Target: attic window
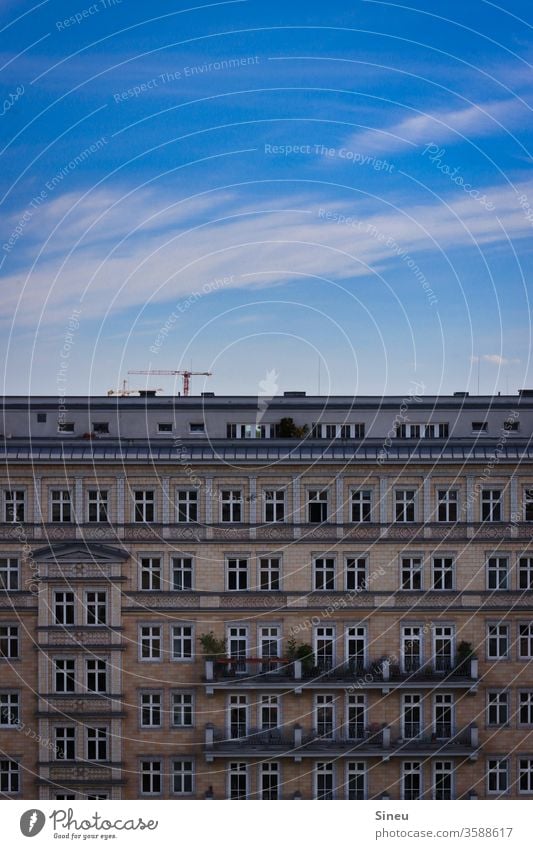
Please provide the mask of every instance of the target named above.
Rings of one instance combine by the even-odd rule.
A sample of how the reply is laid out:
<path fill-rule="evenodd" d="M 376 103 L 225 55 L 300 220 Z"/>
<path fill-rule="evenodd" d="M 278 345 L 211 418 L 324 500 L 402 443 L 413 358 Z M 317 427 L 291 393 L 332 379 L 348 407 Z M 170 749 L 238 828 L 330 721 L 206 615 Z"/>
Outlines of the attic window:
<path fill-rule="evenodd" d="M 74 423 L 72 422 L 59 422 L 58 425 L 58 432 L 69 433 L 73 433 L 74 431 Z"/>
<path fill-rule="evenodd" d="M 92 422 L 92 428 L 93 432 L 99 434 L 109 434 L 109 422 Z"/>
<path fill-rule="evenodd" d="M 46 423 L 47 419 L 47 414 L 45 413 L 37 413 L 37 422 L 40 423 Z"/>
<path fill-rule="evenodd" d="M 205 431 L 205 424 L 202 422 L 198 423 L 190 423 L 189 425 L 190 433 L 204 433 Z"/>
<path fill-rule="evenodd" d="M 158 432 L 161 433 L 171 433 L 173 429 L 172 423 L 168 423 L 164 422 L 166 423 L 158 423 Z"/>
<path fill-rule="evenodd" d="M 518 431 L 519 429 L 519 422 L 515 420 L 511 419 L 504 421 L 504 430 L 509 431 Z"/>
<path fill-rule="evenodd" d="M 472 423 L 472 431 L 477 432 L 486 432 L 487 430 L 487 422 L 482 422 L 477 421 L 473 422 Z"/>

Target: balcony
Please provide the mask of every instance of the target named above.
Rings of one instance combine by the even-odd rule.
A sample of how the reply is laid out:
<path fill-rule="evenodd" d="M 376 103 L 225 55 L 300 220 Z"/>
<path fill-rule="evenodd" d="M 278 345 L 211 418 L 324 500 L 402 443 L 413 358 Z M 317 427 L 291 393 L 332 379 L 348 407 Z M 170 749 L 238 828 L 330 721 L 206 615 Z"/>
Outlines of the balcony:
<path fill-rule="evenodd" d="M 477 760 L 479 744 L 478 728 L 474 724 L 444 739 L 439 738 L 434 734 L 420 734 L 410 739 L 400 736 L 398 731 L 386 725 L 374 724 L 368 727 L 349 728 L 347 733 L 341 729 L 314 729 L 307 732 L 297 724 L 290 732 L 289 728 L 262 730 L 244 728 L 225 730 L 209 724 L 205 728 L 205 757 L 207 762 L 212 762 L 217 757 L 288 757 L 298 762 L 307 757 L 345 757 L 349 756 L 372 757 L 388 760 L 392 757 L 439 755 L 445 757 L 462 756 Z"/>
<path fill-rule="evenodd" d="M 259 687 L 263 689 L 291 689 L 298 695 L 305 689 L 347 689 L 354 690 L 365 689 L 380 689 L 384 694 L 395 688 L 410 687 L 429 689 L 441 686 L 465 689 L 472 693 L 477 692 L 478 672 L 478 661 L 474 657 L 465 665 L 458 666 L 451 663 L 441 663 L 439 670 L 429 664 L 415 665 L 409 670 L 392 665 L 388 659 L 382 659 L 366 667 L 354 662 L 336 666 L 315 667 L 306 670 L 301 660 L 291 660 L 284 658 L 225 658 L 214 661 L 206 659 L 204 680 L 206 685 L 206 694 L 211 695 L 218 689 L 254 689 Z"/>

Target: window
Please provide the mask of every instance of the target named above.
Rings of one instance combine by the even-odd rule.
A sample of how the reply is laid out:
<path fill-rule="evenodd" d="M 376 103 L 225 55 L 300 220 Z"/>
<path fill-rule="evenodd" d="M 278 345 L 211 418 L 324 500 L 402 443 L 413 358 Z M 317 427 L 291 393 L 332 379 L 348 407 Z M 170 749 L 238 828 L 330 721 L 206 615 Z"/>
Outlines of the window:
<path fill-rule="evenodd" d="M 20 720 L 20 698 L 18 692 L 0 692 L 0 728 L 18 727 Z"/>
<path fill-rule="evenodd" d="M 17 625 L 0 625 L 0 658 L 9 659 L 15 659 L 19 657 L 19 630 Z"/>
<path fill-rule="evenodd" d="M 172 763 L 172 792 L 177 795 L 183 795 L 192 794 L 193 790 L 193 780 L 194 776 L 193 761 L 189 760 L 174 760 Z"/>
<path fill-rule="evenodd" d="M 526 489 L 524 495 L 524 515 L 525 521 L 533 521 L 533 489 Z"/>
<path fill-rule="evenodd" d="M 447 438 L 449 434 L 449 423 L 434 423 L 422 424 L 414 423 L 412 424 L 399 424 L 396 428 L 396 437 L 404 439 L 418 439 L 423 438 L 427 439 L 440 438 Z"/>
<path fill-rule="evenodd" d="M 17 558 L 0 558 L 0 590 L 12 591 L 19 589 L 19 564 Z"/>
<path fill-rule="evenodd" d="M 437 499 L 438 503 L 437 516 L 439 522 L 456 522 L 458 517 L 458 491 L 453 489 L 437 490 Z"/>
<path fill-rule="evenodd" d="M 37 413 L 36 419 L 37 418 L 37 423 L 46 423 L 47 419 L 47 415 L 48 414 L 40 412 L 42 413 Z"/>
<path fill-rule="evenodd" d="M 351 672 L 360 672 L 364 671 L 366 660 L 366 628 L 363 624 L 359 626 L 349 626 L 346 630 L 346 658 Z"/>
<path fill-rule="evenodd" d="M 420 694 L 404 694 L 402 697 L 402 736 L 406 739 L 415 739 L 421 736 L 422 728 L 422 702 Z"/>
<path fill-rule="evenodd" d="M 54 665 L 54 681 L 56 693 L 72 693 L 76 691 L 75 659 L 58 658 L 53 661 Z"/>
<path fill-rule="evenodd" d="M 446 673 L 451 671 L 454 665 L 454 659 L 455 626 L 451 625 L 441 625 L 433 627 L 433 642 L 434 668 L 436 672 Z"/>
<path fill-rule="evenodd" d="M 367 570 L 368 560 L 366 556 L 350 556 L 346 558 L 346 590 L 351 591 L 355 591 L 366 590 L 368 582 L 367 575 Z"/>
<path fill-rule="evenodd" d="M 402 557 L 401 562 L 401 590 L 422 590 L 422 557 Z"/>
<path fill-rule="evenodd" d="M 240 739 L 246 737 L 248 732 L 248 699 L 246 695 L 230 695 L 228 706 L 228 735 L 231 740 Z"/>
<path fill-rule="evenodd" d="M 450 739 L 453 735 L 453 718 L 454 702 L 452 694 L 438 693 L 433 696 L 433 732 L 438 739 Z"/>
<path fill-rule="evenodd" d="M 88 492 L 88 521 L 92 523 L 107 522 L 108 520 L 108 490 L 90 489 Z"/>
<path fill-rule="evenodd" d="M 366 766 L 364 761 L 349 761 L 347 764 L 347 796 L 348 800 L 362 800 L 366 799 Z"/>
<path fill-rule="evenodd" d="M 198 521 L 198 492 L 195 490 L 186 490 L 177 490 L 177 519 L 178 523 L 192 523 Z"/>
<path fill-rule="evenodd" d="M 264 490 L 264 519 L 265 523 L 277 523 L 285 521 L 285 490 Z"/>
<path fill-rule="evenodd" d="M 175 591 L 184 591 L 191 590 L 193 586 L 193 561 L 191 557 L 176 557 L 172 559 L 172 589 Z"/>
<path fill-rule="evenodd" d="M 53 489 L 51 492 L 51 521 L 55 523 L 68 523 L 72 521 L 72 514 L 71 495 L 69 490 L 59 490 Z"/>
<path fill-rule="evenodd" d="M 409 489 L 405 490 L 395 490 L 395 522 L 407 523 L 415 521 L 415 501 L 416 491 L 413 489 Z"/>
<path fill-rule="evenodd" d="M 405 800 L 414 800 L 422 798 L 422 764 L 418 761 L 405 761 L 402 765 L 402 798 Z"/>
<path fill-rule="evenodd" d="M 134 490 L 134 523 L 153 522 L 155 519 L 155 494 L 154 490 Z"/>
<path fill-rule="evenodd" d="M 509 590 L 509 577 L 508 558 L 501 556 L 493 556 L 488 558 L 486 565 L 487 585 L 487 590 Z"/>
<path fill-rule="evenodd" d="M 192 434 L 201 434 L 205 433 L 205 424 L 202 422 L 193 422 L 189 424 L 189 432 Z"/>
<path fill-rule="evenodd" d="M 226 562 L 227 576 L 227 586 L 228 590 L 242 591 L 248 589 L 248 558 L 228 558 Z"/>
<path fill-rule="evenodd" d="M 308 523 L 318 524 L 327 521 L 328 517 L 328 494 L 327 490 L 310 490 L 308 493 Z"/>
<path fill-rule="evenodd" d="M 67 591 L 55 591 L 54 596 L 54 623 L 60 625 L 73 625 L 75 622 L 75 597 L 73 592 Z"/>
<path fill-rule="evenodd" d="M 269 694 L 260 696 L 259 717 L 259 724 L 262 731 L 277 729 L 280 724 L 280 696 Z"/>
<path fill-rule="evenodd" d="M 157 429 L 159 433 L 172 433 L 173 429 L 173 424 L 169 422 L 159 422 L 157 425 Z"/>
<path fill-rule="evenodd" d="M 271 661 L 280 657 L 280 629 L 276 626 L 261 626 L 259 629 L 259 636 L 258 640 L 260 657 L 264 659 L 264 663 L 261 666 L 261 671 L 264 673 L 274 672 L 279 667 L 278 663 Z"/>
<path fill-rule="evenodd" d="M 519 431 L 520 427 L 519 426 L 519 422 L 514 420 L 515 419 L 508 419 L 504 421 L 504 423 L 503 427 L 505 431 Z"/>
<path fill-rule="evenodd" d="M 4 490 L 4 521 L 8 523 L 25 522 L 25 490 Z"/>
<path fill-rule="evenodd" d="M 522 725 L 533 725 L 533 691 L 521 691 L 519 694 L 519 723 Z"/>
<path fill-rule="evenodd" d="M 314 590 L 335 590 L 335 558 L 331 557 L 321 558 L 314 558 Z"/>
<path fill-rule="evenodd" d="M 242 521 L 242 494 L 241 490 L 223 490 L 221 493 L 221 521 L 224 523 L 237 523 Z"/>
<path fill-rule="evenodd" d="M 278 800 L 280 796 L 280 766 L 278 762 L 267 762 L 261 764 L 260 773 L 260 782 L 259 795 L 261 800 Z"/>
<path fill-rule="evenodd" d="M 73 433 L 74 431 L 74 422 L 58 422 L 58 432 L 61 433 Z"/>
<path fill-rule="evenodd" d="M 453 797 L 453 772 L 454 774 L 453 762 L 449 760 L 436 760 L 433 765 L 433 798 L 436 800 L 451 800 Z"/>
<path fill-rule="evenodd" d="M 487 724 L 491 726 L 506 726 L 509 722 L 509 692 L 500 690 L 489 690 L 487 693 Z"/>
<path fill-rule="evenodd" d="M 355 490 L 351 492 L 351 521 L 360 523 L 363 522 L 371 522 L 371 517 L 372 495 L 371 490 Z"/>
<path fill-rule="evenodd" d="M 193 699 L 193 695 L 189 693 L 177 692 L 171 693 L 171 723 L 173 727 L 193 727 L 193 716 L 194 712 Z"/>
<path fill-rule="evenodd" d="M 263 439 L 272 436 L 272 435 L 276 426 L 267 424 L 255 424 L 227 423 L 227 438 L 232 439 L 250 439 L 254 438 Z"/>
<path fill-rule="evenodd" d="M 140 760 L 140 777 L 141 793 L 144 795 L 159 795 L 162 791 L 162 762 L 158 760 L 147 760 Z"/>
<path fill-rule="evenodd" d="M 333 626 L 316 626 L 314 635 L 316 664 L 320 671 L 330 671 L 334 666 L 334 648 L 335 632 Z"/>
<path fill-rule="evenodd" d="M 403 626 L 401 638 L 402 642 L 401 647 L 402 671 L 406 673 L 416 672 L 422 666 L 422 628 L 419 626 Z"/>
<path fill-rule="evenodd" d="M 246 762 L 230 762 L 228 768 L 229 798 L 233 800 L 243 800 L 248 798 L 248 774 Z"/>
<path fill-rule="evenodd" d="M 347 715 L 348 722 L 347 733 L 348 740 L 359 740 L 365 738 L 365 727 L 366 699 L 364 694 L 351 694 L 348 696 Z"/>
<path fill-rule="evenodd" d="M 105 625 L 107 622 L 107 596 L 105 591 L 86 591 L 85 596 L 86 625 Z"/>
<path fill-rule="evenodd" d="M 140 694 L 140 721 L 141 727 L 150 728 L 157 728 L 161 727 L 162 715 L 162 693 L 145 692 Z"/>
<path fill-rule="evenodd" d="M 248 652 L 248 634 L 246 626 L 233 626 L 228 629 L 228 655 L 235 664 L 235 671 L 239 673 L 246 672 L 246 660 Z"/>
<path fill-rule="evenodd" d="M 92 431 L 96 434 L 109 434 L 109 422 L 103 421 L 99 421 L 97 422 L 92 422 Z"/>
<path fill-rule="evenodd" d="M 75 729 L 72 725 L 65 727 L 55 727 L 55 757 L 59 760 L 75 760 L 76 753 L 75 738 Z"/>
<path fill-rule="evenodd" d="M 108 731 L 106 727 L 89 727 L 86 729 L 87 749 L 87 759 L 90 761 L 108 761 Z"/>
<path fill-rule="evenodd" d="M 499 522 L 502 518 L 502 491 L 499 489 L 486 489 L 482 491 L 481 504 L 481 521 L 485 522 Z"/>
<path fill-rule="evenodd" d="M 344 423 L 342 424 L 314 424 L 312 428 L 312 433 L 315 438 L 339 439 L 363 439 L 365 434 L 365 423 Z"/>
<path fill-rule="evenodd" d="M 533 658 L 533 624 L 531 623 L 519 625 L 519 657 L 522 659 L 529 659 Z"/>
<path fill-rule="evenodd" d="M 473 432 L 482 433 L 487 432 L 487 422 L 476 421 L 472 421 L 472 430 Z"/>
<path fill-rule="evenodd" d="M 509 659 L 509 625 L 505 624 L 490 624 L 487 628 L 487 659 Z"/>
<path fill-rule="evenodd" d="M 100 693 L 106 693 L 108 688 L 107 683 L 107 663 L 104 659 L 87 658 L 85 662 L 86 674 L 86 687 L 89 692 Z"/>
<path fill-rule="evenodd" d="M 518 579 L 519 589 L 526 590 L 533 590 L 533 557 L 520 557 L 519 562 Z"/>
<path fill-rule="evenodd" d="M 487 760 L 487 794 L 499 794 L 506 793 L 509 788 L 509 762 L 507 758 L 492 758 Z"/>
<path fill-rule="evenodd" d="M 18 762 L 11 760 L 2 758 L 0 761 L 0 792 L 7 794 L 15 794 L 20 792 L 20 768 Z"/>
<path fill-rule="evenodd" d="M 315 765 L 315 798 L 321 800 L 330 800 L 334 799 L 334 767 L 332 763 L 328 762 L 317 762 Z"/>
<path fill-rule="evenodd" d="M 533 758 L 518 758 L 518 770 L 519 792 L 529 794 L 533 793 Z"/>
<path fill-rule="evenodd" d="M 140 561 L 140 589 L 153 591 L 156 590 L 161 590 L 161 580 L 162 576 L 161 569 L 161 559 L 157 557 L 142 557 Z"/>
<path fill-rule="evenodd" d="M 178 661 L 188 661 L 193 660 L 193 627 L 190 625 L 177 625 L 172 627 L 172 659 Z"/>
<path fill-rule="evenodd" d="M 143 660 L 161 660 L 161 626 L 149 626 L 140 626 L 140 658 Z"/>
<path fill-rule="evenodd" d="M 281 559 L 278 557 L 266 557 L 260 558 L 259 565 L 259 589 L 269 591 L 279 591 L 281 587 Z"/>
<path fill-rule="evenodd" d="M 445 557 L 434 557 L 432 564 L 432 589 L 440 591 L 445 590 L 454 590 L 454 561 L 453 557 L 447 556 Z"/>

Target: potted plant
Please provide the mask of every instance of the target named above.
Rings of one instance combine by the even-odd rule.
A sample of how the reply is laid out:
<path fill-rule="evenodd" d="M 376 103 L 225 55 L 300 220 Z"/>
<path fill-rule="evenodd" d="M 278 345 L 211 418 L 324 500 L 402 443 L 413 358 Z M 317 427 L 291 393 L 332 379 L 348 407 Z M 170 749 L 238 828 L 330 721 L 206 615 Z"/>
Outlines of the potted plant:
<path fill-rule="evenodd" d="M 307 434 L 309 429 L 307 425 L 299 426 L 296 425 L 292 417 L 285 417 L 280 420 L 277 430 L 277 435 L 281 438 L 302 438 Z"/>
<path fill-rule="evenodd" d="M 207 633 L 201 634 L 199 639 L 202 646 L 205 659 L 215 661 L 225 658 L 227 649 L 226 646 L 226 640 L 223 638 L 220 639 L 216 637 L 212 631 Z"/>

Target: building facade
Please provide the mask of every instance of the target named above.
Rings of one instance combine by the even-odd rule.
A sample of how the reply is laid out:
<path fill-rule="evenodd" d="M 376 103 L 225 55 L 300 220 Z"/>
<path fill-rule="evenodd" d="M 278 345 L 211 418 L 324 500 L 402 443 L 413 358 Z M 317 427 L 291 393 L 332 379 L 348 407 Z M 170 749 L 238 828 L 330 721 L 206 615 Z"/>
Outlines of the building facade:
<path fill-rule="evenodd" d="M 471 397 L 464 393 L 441 397 L 325 398 L 290 392 L 281 397 L 78 397 L 60 405 L 54 397 L 7 397 L 2 400 L 4 461 L 0 501 L 0 795 L 16 799 L 301 799 L 418 799 L 533 798 L 533 456 L 533 393 L 524 390 L 515 397 Z"/>

